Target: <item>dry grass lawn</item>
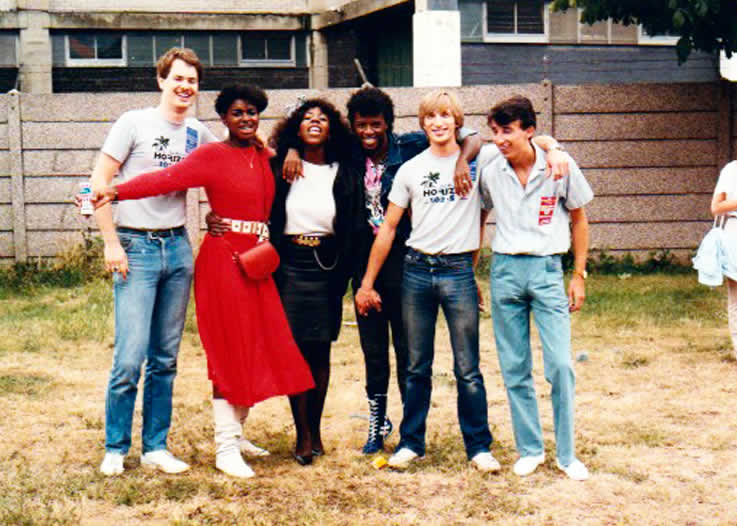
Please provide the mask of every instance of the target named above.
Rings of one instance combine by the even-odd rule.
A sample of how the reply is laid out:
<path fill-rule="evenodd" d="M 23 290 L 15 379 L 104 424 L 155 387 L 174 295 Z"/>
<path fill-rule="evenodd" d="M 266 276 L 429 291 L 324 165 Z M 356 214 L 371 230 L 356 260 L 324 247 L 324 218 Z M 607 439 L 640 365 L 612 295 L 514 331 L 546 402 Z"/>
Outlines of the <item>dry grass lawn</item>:
<path fill-rule="evenodd" d="M 584 353 L 588 359 L 577 361 L 577 452 L 593 473 L 587 483 L 569 481 L 554 467 L 554 448 L 549 389 L 543 378 L 539 343 L 535 343 L 536 381 L 548 456 L 545 465 L 529 478 L 519 479 L 510 470 L 516 457 L 507 404 L 494 349 L 490 318 L 482 318 L 482 364 L 494 437 L 493 452 L 504 466 L 500 474 L 482 474 L 468 467 L 458 427 L 449 343 L 442 321 L 437 339 L 432 406 L 428 421 L 427 458 L 405 473 L 377 470 L 359 452 L 365 438 L 363 364 L 355 326 L 346 325 L 333 351 L 331 384 L 324 421 L 324 440 L 328 452 L 309 467 L 300 467 L 290 458 L 294 432 L 286 399 L 272 399 L 255 407 L 246 425 L 248 438 L 272 451 L 271 457 L 250 461 L 258 477 L 245 481 L 233 480 L 215 471 L 211 414 L 204 356 L 192 320 L 188 324 L 180 355 L 170 449 L 194 467 L 180 476 L 151 473 L 140 467 L 140 410 L 134 422 L 134 444 L 121 477 L 105 478 L 97 470 L 103 454 L 104 394 L 112 353 L 111 294 L 106 284 L 97 283 L 74 289 L 46 289 L 22 296 L 6 294 L 0 303 L 0 524 L 167 525 L 226 524 L 340 524 L 363 525 L 424 524 L 575 525 L 737 525 L 737 418 L 737 364 L 731 355 L 721 290 L 712 291 L 696 284 L 693 276 L 639 276 L 621 280 L 614 276 L 590 278 L 586 311 L 574 317 L 574 358 Z M 402 413 L 395 383 L 390 390 L 390 414 L 398 425 Z M 388 441 L 391 448 L 397 443 L 396 432 Z"/>

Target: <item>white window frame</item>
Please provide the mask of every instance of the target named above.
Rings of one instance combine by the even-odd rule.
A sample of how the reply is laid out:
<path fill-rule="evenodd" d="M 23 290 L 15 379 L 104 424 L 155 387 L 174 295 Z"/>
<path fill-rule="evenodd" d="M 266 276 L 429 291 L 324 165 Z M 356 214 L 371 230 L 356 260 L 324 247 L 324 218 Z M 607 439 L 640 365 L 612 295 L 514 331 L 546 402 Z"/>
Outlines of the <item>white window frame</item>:
<path fill-rule="evenodd" d="M 668 35 L 657 35 L 653 36 L 646 33 L 640 24 L 638 27 L 638 45 L 668 46 L 675 46 L 677 43 L 680 37 Z"/>
<path fill-rule="evenodd" d="M 75 34 L 69 33 L 64 35 L 65 59 L 65 67 L 127 67 L 127 38 L 125 34 L 121 34 L 121 50 L 122 58 L 118 59 L 75 59 L 70 57 L 70 49 L 69 38 Z M 97 54 L 97 36 L 100 32 L 90 31 L 95 37 L 95 54 Z"/>
<path fill-rule="evenodd" d="M 251 67 L 292 68 L 296 67 L 296 35 L 292 32 L 290 35 L 290 59 L 286 60 L 260 59 L 245 59 L 243 56 L 243 44 L 242 42 L 243 32 L 238 35 L 238 59 L 240 66 L 247 67 Z"/>
<path fill-rule="evenodd" d="M 500 33 L 489 33 L 488 29 L 487 0 L 482 3 L 483 37 L 483 41 L 490 43 L 549 43 L 549 16 L 550 12 L 548 0 L 544 0 L 543 11 L 543 28 L 544 32 L 539 34 Z M 518 4 L 520 0 L 515 0 L 515 11 Z"/>

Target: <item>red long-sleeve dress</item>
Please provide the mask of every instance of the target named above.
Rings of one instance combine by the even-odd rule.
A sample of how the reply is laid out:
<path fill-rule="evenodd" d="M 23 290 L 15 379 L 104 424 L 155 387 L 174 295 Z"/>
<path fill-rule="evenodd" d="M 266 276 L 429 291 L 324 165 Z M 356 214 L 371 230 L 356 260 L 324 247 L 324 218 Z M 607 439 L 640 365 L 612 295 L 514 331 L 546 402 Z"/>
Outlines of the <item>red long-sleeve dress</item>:
<path fill-rule="evenodd" d="M 314 384 L 309 368 L 293 339 L 276 287 L 271 277 L 261 280 L 252 280 L 245 277 L 233 261 L 232 252 L 225 240 L 239 253 L 253 246 L 257 241 L 257 235 L 230 232 L 221 237 L 205 236 L 196 260 L 194 282 L 196 311 L 200 337 L 207 356 L 208 376 L 218 390 L 231 404 L 249 406 L 273 396 L 298 393 L 312 388 Z M 219 216 L 234 219 L 267 222 L 274 194 L 274 181 L 266 152 L 252 148 L 237 148 L 224 143 L 210 143 L 200 147 L 181 161 L 163 170 L 142 175 L 117 186 L 119 200 L 142 198 L 195 187 L 204 187 L 211 207 Z"/>

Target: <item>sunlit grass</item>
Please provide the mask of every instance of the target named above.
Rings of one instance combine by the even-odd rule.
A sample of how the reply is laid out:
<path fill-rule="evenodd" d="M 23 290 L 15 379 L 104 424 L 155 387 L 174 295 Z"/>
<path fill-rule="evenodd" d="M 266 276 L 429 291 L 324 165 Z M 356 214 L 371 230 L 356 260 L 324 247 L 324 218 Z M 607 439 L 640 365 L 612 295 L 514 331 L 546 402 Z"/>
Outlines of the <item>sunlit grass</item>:
<path fill-rule="evenodd" d="M 737 395 L 737 372 L 727 331 L 724 290 L 701 287 L 692 275 L 592 276 L 588 279 L 585 310 L 572 316 L 573 352 L 577 381 L 577 455 L 592 469 L 592 479 L 582 485 L 566 480 L 556 467 L 549 385 L 544 381 L 540 344 L 533 330 L 534 375 L 544 434 L 546 461 L 533 476 L 521 479 L 510 470 L 517 457 L 503 382 L 499 373 L 489 315 L 481 316 L 481 355 L 494 442 L 491 451 L 503 466 L 499 474 L 481 474 L 469 467 L 456 416 L 456 388 L 445 322 L 440 315 L 433 372 L 433 397 L 428 421 L 426 458 L 403 473 L 375 469 L 360 452 L 366 433 L 366 410 L 363 363 L 356 327 L 346 323 L 332 353 L 332 375 L 323 428 L 327 454 L 305 469 L 290 459 L 295 436 L 288 405 L 283 397 L 256 405 L 245 425 L 247 437 L 272 451 L 271 457 L 248 460 L 258 477 L 240 482 L 215 471 L 209 384 L 192 304 L 180 355 L 169 448 L 193 466 L 185 475 L 171 476 L 149 472 L 140 466 L 140 408 L 134 422 L 133 447 L 125 462 L 125 474 L 107 479 L 97 472 L 104 448 L 104 400 L 113 342 L 111 281 L 99 278 L 74 286 L 35 285 L 30 293 L 10 288 L 0 292 L 0 405 L 3 409 L 0 442 L 0 525 L 150 524 L 188 526 L 212 524 L 366 525 L 445 524 L 557 525 L 580 524 L 704 524 L 698 502 L 709 508 L 710 524 L 737 524 L 737 511 L 733 505 L 737 426 L 730 403 Z M 402 414 L 395 378 L 390 379 L 390 413 L 398 430 Z M 345 302 L 346 321 L 353 321 L 352 306 Z M 398 442 L 397 430 L 388 442 L 389 450 Z M 488 281 L 481 277 L 482 289 L 488 300 Z"/>

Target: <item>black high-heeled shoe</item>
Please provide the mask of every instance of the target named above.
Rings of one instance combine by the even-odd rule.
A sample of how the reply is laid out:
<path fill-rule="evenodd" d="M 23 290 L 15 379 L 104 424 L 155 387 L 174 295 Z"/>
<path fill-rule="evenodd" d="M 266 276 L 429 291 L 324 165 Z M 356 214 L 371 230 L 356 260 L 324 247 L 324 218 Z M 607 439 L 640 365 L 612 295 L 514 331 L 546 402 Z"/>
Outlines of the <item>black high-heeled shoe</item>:
<path fill-rule="evenodd" d="M 293 456 L 296 462 L 302 466 L 304 466 L 312 464 L 313 458 L 312 454 L 308 455 L 300 455 L 295 452 L 294 451 Z"/>

